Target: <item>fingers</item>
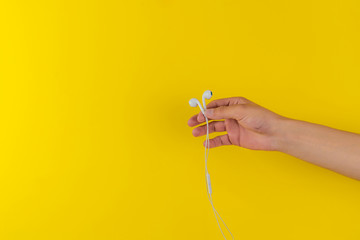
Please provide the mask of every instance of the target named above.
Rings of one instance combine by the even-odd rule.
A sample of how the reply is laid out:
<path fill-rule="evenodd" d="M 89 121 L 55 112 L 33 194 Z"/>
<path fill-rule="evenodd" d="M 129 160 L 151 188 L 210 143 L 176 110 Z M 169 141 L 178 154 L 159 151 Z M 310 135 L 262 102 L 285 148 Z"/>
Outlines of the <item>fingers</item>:
<path fill-rule="evenodd" d="M 188 125 L 191 127 L 197 126 L 198 125 L 206 121 L 205 120 L 205 119 L 203 115 L 201 114 L 203 113 L 198 113 L 200 114 L 197 114 L 191 117 L 188 121 Z M 202 115 L 202 119 L 201 117 L 200 122 L 198 119 L 199 115 Z"/>
<path fill-rule="evenodd" d="M 222 106 L 205 110 L 205 113 L 207 117 L 214 120 L 227 119 L 236 119 L 240 120 L 245 116 L 246 112 L 245 110 L 246 106 L 245 104 L 237 104 L 239 105 Z"/>
<path fill-rule="evenodd" d="M 237 111 L 239 111 L 242 105 L 246 105 L 246 103 L 251 103 L 251 101 L 243 97 L 234 97 L 230 98 L 218 99 L 211 102 L 207 105 L 207 109 L 206 114 L 209 120 L 217 119 L 234 118 L 239 118 L 244 117 Z M 201 112 L 191 117 L 188 121 L 188 126 L 193 127 L 205 122 L 205 118 Z M 225 109 L 225 107 L 231 107 L 233 106 L 241 106 L 236 109 L 235 108 L 231 108 Z M 209 109 L 216 109 L 214 113 Z"/>
<path fill-rule="evenodd" d="M 191 127 L 193 127 L 205 122 L 205 118 L 203 114 L 201 112 L 191 117 L 188 121 L 188 125 Z M 213 120 L 212 119 L 208 117 L 209 120 Z"/>
<path fill-rule="evenodd" d="M 217 136 L 209 140 L 209 148 L 220 147 L 218 146 L 228 145 L 232 145 L 231 141 L 230 140 L 228 135 L 226 134 L 227 135 L 223 135 Z M 206 145 L 206 141 L 205 140 L 203 144 L 204 146 Z"/>
<path fill-rule="evenodd" d="M 209 133 L 218 132 L 222 132 L 226 131 L 225 122 L 223 121 L 214 121 L 209 123 Z M 201 136 L 206 135 L 207 129 L 206 130 L 207 126 L 205 125 L 203 125 L 193 129 L 192 134 L 196 137 L 197 137 Z"/>
<path fill-rule="evenodd" d="M 239 104 L 243 104 L 250 103 L 251 101 L 243 97 L 230 97 L 232 98 L 227 98 L 219 99 L 212 101 L 208 104 L 207 103 L 207 108 L 216 108 L 222 106 L 227 106 Z"/>

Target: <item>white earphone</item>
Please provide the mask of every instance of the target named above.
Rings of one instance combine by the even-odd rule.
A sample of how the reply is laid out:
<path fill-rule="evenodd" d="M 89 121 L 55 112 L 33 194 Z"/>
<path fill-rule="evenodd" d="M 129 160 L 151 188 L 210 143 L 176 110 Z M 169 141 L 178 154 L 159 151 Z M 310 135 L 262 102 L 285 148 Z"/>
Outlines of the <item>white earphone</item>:
<path fill-rule="evenodd" d="M 207 100 L 211 99 L 212 95 L 212 91 L 208 90 L 207 90 L 203 93 L 202 98 L 202 100 L 204 108 L 206 111 L 206 106 L 205 99 L 209 99 Z"/>
<path fill-rule="evenodd" d="M 189 104 L 192 108 L 193 107 L 199 106 L 200 109 L 203 114 L 205 114 L 204 110 L 200 103 L 196 98 L 192 98 L 191 100 L 190 98 Z"/>
<path fill-rule="evenodd" d="M 205 117 L 207 129 L 205 149 L 205 172 L 207 191 L 207 195 L 213 209 L 216 220 L 220 230 L 225 240 L 226 238 L 219 223 L 218 218 L 218 216 L 230 234 L 233 240 L 234 238 L 232 234 L 220 215 L 216 210 L 213 204 L 212 197 L 212 189 L 210 180 L 210 176 L 207 169 L 207 164 L 209 152 L 209 124 L 208 119 L 205 114 L 206 106 L 205 99 L 211 99 L 212 95 L 212 91 L 208 90 L 203 93 L 202 99 L 203 105 L 202 107 L 200 103 L 200 102 L 195 98 L 190 99 L 189 103 L 191 107 L 194 107 L 199 106 L 200 110 L 204 116 Z"/>

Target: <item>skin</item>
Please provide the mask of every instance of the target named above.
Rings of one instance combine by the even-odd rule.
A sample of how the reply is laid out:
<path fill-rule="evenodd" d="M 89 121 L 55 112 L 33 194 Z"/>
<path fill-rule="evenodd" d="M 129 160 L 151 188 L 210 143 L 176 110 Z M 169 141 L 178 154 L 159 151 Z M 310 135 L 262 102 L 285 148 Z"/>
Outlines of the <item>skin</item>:
<path fill-rule="evenodd" d="M 360 134 L 343 131 L 321 125 L 293 119 L 287 118 L 262 107 L 247 99 L 242 97 L 231 97 L 212 101 L 207 106 L 205 113 L 209 120 L 213 120 L 209 123 L 209 132 L 226 132 L 226 134 L 210 139 L 210 148 L 228 145 L 234 145 L 254 150 L 279 151 L 293 156 L 308 162 L 331 170 L 355 179 L 360 180 Z M 189 118 L 188 125 L 191 127 L 195 127 L 192 132 L 195 137 L 206 135 L 206 128 L 205 119 L 201 112 Z"/>

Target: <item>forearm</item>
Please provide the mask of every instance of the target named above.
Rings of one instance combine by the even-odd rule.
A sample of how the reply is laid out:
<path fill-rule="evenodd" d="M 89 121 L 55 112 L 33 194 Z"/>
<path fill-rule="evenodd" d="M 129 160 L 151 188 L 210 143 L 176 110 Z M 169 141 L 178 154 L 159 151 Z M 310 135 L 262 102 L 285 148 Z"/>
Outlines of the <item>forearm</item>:
<path fill-rule="evenodd" d="M 360 180 L 360 135 L 353 133 L 339 130 L 320 125 L 307 122 L 290 119 L 284 119 L 279 130 L 278 141 L 278 150 L 306 161 L 329 169 L 355 179 Z"/>

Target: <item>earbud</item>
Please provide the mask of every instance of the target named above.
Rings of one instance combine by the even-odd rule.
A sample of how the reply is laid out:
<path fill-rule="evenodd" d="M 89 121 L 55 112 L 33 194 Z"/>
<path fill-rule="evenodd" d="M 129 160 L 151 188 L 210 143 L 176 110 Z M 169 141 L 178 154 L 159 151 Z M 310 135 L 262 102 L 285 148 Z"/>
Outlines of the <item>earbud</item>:
<path fill-rule="evenodd" d="M 205 114 L 204 110 L 201 105 L 199 101 L 195 98 L 191 98 L 193 99 L 190 99 L 189 104 L 192 108 L 193 107 L 199 106 L 200 109 L 203 114 Z"/>
<path fill-rule="evenodd" d="M 206 90 L 203 94 L 202 99 L 203 105 L 205 110 L 206 110 L 206 106 L 205 99 L 211 99 L 212 95 L 212 91 L 208 90 Z"/>

